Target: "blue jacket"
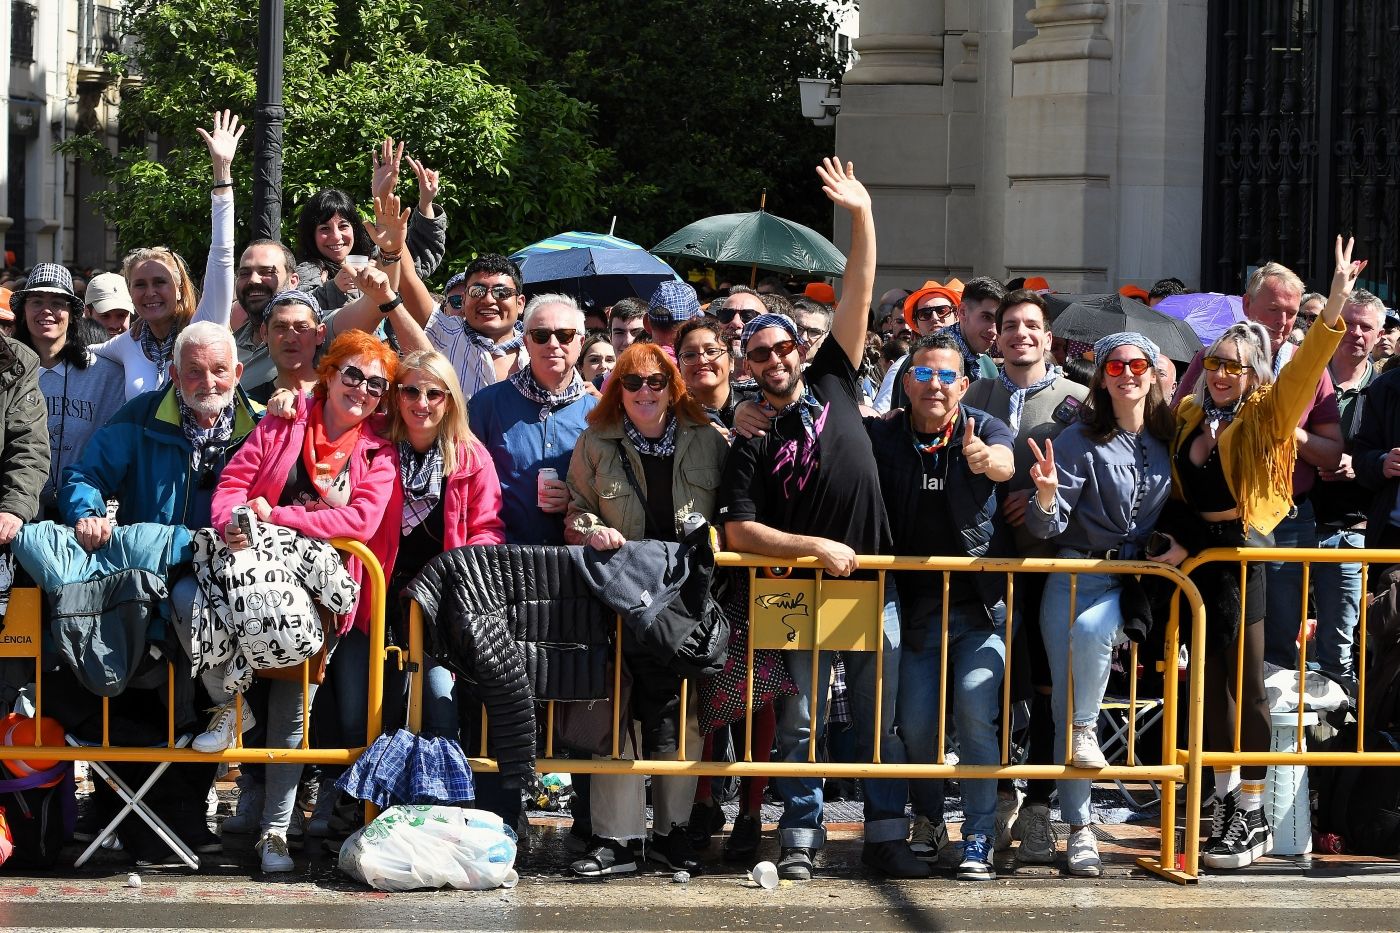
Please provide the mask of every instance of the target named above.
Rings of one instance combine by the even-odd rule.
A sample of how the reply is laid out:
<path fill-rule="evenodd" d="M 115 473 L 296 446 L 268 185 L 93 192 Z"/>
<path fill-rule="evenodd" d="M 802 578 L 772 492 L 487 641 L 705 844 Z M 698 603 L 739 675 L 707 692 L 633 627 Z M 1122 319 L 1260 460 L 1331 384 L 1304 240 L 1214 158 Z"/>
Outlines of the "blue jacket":
<path fill-rule="evenodd" d="M 183 433 L 174 386 L 141 394 L 127 403 L 90 438 L 79 460 L 65 469 L 63 487 L 58 497 L 62 520 L 71 527 L 81 518 L 106 515 L 106 499 L 115 497 L 119 504 L 117 519 L 120 524 L 150 522 L 198 528 L 210 526 L 210 503 L 220 472 L 252 430 L 262 413 L 238 388 L 235 397 L 235 416 L 232 437 L 221 455 L 212 457 L 210 468 L 194 471 L 191 466 L 192 447 Z"/>

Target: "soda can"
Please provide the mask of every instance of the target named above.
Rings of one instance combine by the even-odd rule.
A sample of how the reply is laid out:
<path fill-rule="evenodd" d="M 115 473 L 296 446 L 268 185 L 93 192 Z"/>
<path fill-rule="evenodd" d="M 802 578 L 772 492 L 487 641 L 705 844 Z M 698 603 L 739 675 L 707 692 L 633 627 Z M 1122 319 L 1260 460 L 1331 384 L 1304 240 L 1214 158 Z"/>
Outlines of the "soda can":
<path fill-rule="evenodd" d="M 248 541 L 250 545 L 255 541 L 255 534 L 257 519 L 251 507 L 245 505 L 236 507 L 231 511 L 231 518 Z"/>
<path fill-rule="evenodd" d="M 683 532 L 683 537 L 688 537 L 706 524 L 706 520 L 702 514 L 692 511 L 682 516 L 681 521 Z"/>
<path fill-rule="evenodd" d="M 558 471 L 554 468 L 545 467 L 538 470 L 537 487 L 537 503 L 542 509 L 544 506 L 544 496 L 547 482 L 558 482 Z"/>

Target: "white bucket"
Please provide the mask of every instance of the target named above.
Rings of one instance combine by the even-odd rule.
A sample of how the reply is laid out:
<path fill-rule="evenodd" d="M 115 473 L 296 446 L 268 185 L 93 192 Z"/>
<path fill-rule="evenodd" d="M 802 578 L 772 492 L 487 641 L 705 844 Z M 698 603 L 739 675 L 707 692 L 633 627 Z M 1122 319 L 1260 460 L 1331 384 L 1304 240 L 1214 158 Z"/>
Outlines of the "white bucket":
<path fill-rule="evenodd" d="M 1270 766 L 1267 771 L 1264 805 L 1267 818 L 1273 834 L 1272 854 L 1285 856 L 1307 855 L 1312 851 L 1308 770 L 1305 766 Z M 1297 712 L 1272 712 L 1271 752 L 1306 751 L 1305 735 L 1300 743 Z M 1317 713 L 1304 711 L 1303 726 L 1315 725 L 1318 720 Z"/>

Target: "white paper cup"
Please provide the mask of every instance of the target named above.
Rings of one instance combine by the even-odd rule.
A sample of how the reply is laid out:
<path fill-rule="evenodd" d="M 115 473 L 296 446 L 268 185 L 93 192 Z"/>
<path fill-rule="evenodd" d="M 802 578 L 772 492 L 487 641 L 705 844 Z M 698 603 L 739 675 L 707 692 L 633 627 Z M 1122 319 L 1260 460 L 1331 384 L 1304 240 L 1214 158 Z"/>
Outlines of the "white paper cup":
<path fill-rule="evenodd" d="M 352 268 L 356 274 L 364 270 L 369 264 L 369 257 L 361 255 L 348 255 L 345 259 L 345 264 Z"/>
<path fill-rule="evenodd" d="M 779 879 L 777 869 L 774 863 L 770 861 L 764 861 L 755 865 L 750 873 L 750 879 L 766 890 L 773 890 L 778 887 Z"/>

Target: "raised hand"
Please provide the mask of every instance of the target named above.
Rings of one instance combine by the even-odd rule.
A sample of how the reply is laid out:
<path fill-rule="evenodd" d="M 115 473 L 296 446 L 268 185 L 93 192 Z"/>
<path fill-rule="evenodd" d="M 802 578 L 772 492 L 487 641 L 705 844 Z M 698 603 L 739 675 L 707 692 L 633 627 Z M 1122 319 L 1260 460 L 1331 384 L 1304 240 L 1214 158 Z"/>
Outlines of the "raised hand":
<path fill-rule="evenodd" d="M 1030 474 L 1036 488 L 1037 501 L 1043 512 L 1049 512 L 1054 505 L 1058 487 L 1058 477 L 1054 461 L 1052 440 L 1047 437 L 1043 453 L 1034 438 L 1027 438 L 1036 462 L 1031 466 Z"/>
<path fill-rule="evenodd" d="M 963 440 L 963 455 L 969 469 L 975 474 L 981 475 L 985 473 L 991 464 L 991 450 L 975 433 L 975 419 L 968 418 Z"/>
<path fill-rule="evenodd" d="M 395 294 L 386 274 L 375 266 L 371 264 L 366 266 L 357 276 L 355 280 L 355 287 L 376 305 L 384 304 L 392 300 Z"/>
<path fill-rule="evenodd" d="M 832 202 L 853 213 L 863 210 L 870 210 L 871 200 L 868 192 L 862 183 L 856 179 L 852 163 L 848 162 L 843 166 L 839 160 L 827 156 L 816 170 L 823 183 L 823 191 Z"/>
<path fill-rule="evenodd" d="M 372 194 L 377 199 L 392 194 L 397 183 L 403 155 L 404 145 L 401 141 L 396 148 L 392 137 L 386 137 L 379 145 L 378 150 L 372 150 L 373 175 L 372 182 Z"/>
<path fill-rule="evenodd" d="M 382 197 L 378 196 L 374 198 L 375 220 L 365 225 L 370 237 L 383 253 L 392 256 L 400 253 L 406 241 L 407 226 L 411 210 L 407 208 L 400 210 L 400 199 L 395 193 Z"/>
<path fill-rule="evenodd" d="M 197 127 L 196 131 L 204 142 L 209 152 L 214 171 L 214 180 L 216 184 L 232 181 L 230 169 L 238 144 L 246 130 L 246 126 L 240 125 L 239 118 L 229 110 L 213 113 L 213 131 L 207 131 L 201 127 Z"/>
<path fill-rule="evenodd" d="M 1366 260 L 1353 260 L 1354 237 L 1348 238 L 1344 245 L 1342 237 L 1338 235 L 1334 245 L 1335 267 L 1331 288 L 1331 295 L 1350 295 L 1354 288 L 1357 280 L 1367 264 Z"/>
<path fill-rule="evenodd" d="M 416 159 L 409 155 L 408 160 L 417 177 L 419 193 L 418 210 L 425 218 L 432 219 L 434 215 L 432 206 L 440 190 L 440 175 L 438 171 L 428 168 Z"/>

